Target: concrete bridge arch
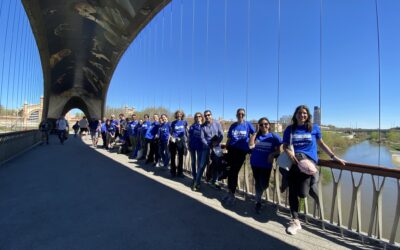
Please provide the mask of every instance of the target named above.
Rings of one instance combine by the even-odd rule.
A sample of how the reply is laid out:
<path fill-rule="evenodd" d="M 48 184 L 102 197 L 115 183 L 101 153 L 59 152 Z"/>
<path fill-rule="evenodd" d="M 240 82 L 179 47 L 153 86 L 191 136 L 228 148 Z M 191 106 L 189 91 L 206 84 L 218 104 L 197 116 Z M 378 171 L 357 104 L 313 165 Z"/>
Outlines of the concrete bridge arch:
<path fill-rule="evenodd" d="M 73 1 L 51 0 L 22 0 L 25 9 L 29 19 L 40 53 L 44 82 L 44 93 L 43 118 L 56 119 L 70 109 L 79 108 L 89 117 L 93 119 L 99 119 L 103 116 L 108 88 L 115 69 L 121 57 L 131 43 L 139 33 L 161 9 L 168 4 L 171 0 L 79 0 Z"/>

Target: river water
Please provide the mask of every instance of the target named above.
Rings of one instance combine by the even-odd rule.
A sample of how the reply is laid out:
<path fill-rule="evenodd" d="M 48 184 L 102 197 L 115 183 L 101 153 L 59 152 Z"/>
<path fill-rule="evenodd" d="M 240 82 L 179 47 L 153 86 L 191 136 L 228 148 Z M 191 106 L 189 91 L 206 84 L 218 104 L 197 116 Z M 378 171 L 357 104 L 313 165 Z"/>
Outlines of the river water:
<path fill-rule="evenodd" d="M 343 154 L 339 157 L 349 162 L 373 165 L 378 165 L 379 159 L 378 160 L 380 150 L 380 165 L 389 168 L 396 168 L 396 166 L 392 161 L 392 157 L 389 149 L 383 146 L 379 146 L 368 141 L 363 142 L 352 146 Z M 389 239 L 393 225 L 393 221 L 397 202 L 398 190 L 397 180 L 393 178 L 386 178 L 385 180 L 381 177 L 375 177 L 376 185 L 381 185 L 384 181 L 382 202 L 383 206 L 383 237 Z M 364 175 L 361 187 L 361 197 L 362 231 L 367 232 L 369 227 L 372 204 L 372 199 L 374 187 L 371 175 Z M 349 217 L 352 192 L 352 179 L 349 171 L 343 171 L 342 176 L 342 185 L 341 189 L 342 201 L 342 213 L 343 217 L 342 222 L 346 228 L 349 223 Z M 322 187 L 325 215 L 326 219 L 330 219 L 333 188 L 333 180 L 323 180 L 323 189 Z M 355 183 L 359 183 L 362 174 L 354 174 L 355 179 Z M 400 242 L 400 227 L 396 235 L 396 241 Z M 338 178 L 340 171 L 333 169 L 333 175 Z M 356 228 L 356 216 L 354 213 L 352 227 Z M 337 221 L 337 215 L 335 215 L 334 220 Z"/>

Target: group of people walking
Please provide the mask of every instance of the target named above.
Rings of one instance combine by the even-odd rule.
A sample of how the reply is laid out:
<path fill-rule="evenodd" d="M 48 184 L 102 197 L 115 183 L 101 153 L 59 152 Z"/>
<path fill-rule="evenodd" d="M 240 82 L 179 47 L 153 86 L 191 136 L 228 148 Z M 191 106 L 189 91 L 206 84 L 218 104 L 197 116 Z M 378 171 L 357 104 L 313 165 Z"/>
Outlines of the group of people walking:
<path fill-rule="evenodd" d="M 289 202 L 292 219 L 287 228 L 287 233 L 296 234 L 301 227 L 299 219 L 299 198 L 305 198 L 309 193 L 319 207 L 318 186 L 318 145 L 333 160 L 345 165 L 345 161 L 337 157 L 329 147 L 323 142 L 320 127 L 312 122 L 312 118 L 309 108 L 304 105 L 299 105 L 294 111 L 291 124 L 283 131 L 283 140 L 279 134 L 272 132 L 271 123 L 267 117 L 260 118 L 255 128 L 252 123 L 245 120 L 246 114 L 244 108 L 239 108 L 236 113 L 236 121 L 229 128 L 226 135 L 227 139 L 224 150 L 221 144 L 224 138 L 224 131 L 220 123 L 214 119 L 211 110 L 195 113 L 193 124 L 189 125 L 185 118 L 184 112 L 179 110 L 174 113 L 174 120 L 170 123 L 166 114 L 154 114 L 151 122 L 148 114 L 144 115 L 142 120 L 138 120 L 134 113 L 129 119 L 120 113 L 118 121 L 113 114 L 110 119 L 105 118 L 101 121 L 93 121 L 88 124 L 93 139 L 102 136 L 104 148 L 110 149 L 115 138 L 119 137 L 126 147 L 131 149 L 130 159 L 145 160 L 147 164 L 166 169 L 170 166 L 171 177 L 183 177 L 183 166 L 184 156 L 189 153 L 191 157 L 192 191 L 201 191 L 203 173 L 207 167 L 206 182 L 215 189 L 220 189 L 221 179 L 227 178 L 228 193 L 222 200 L 227 205 L 234 205 L 239 172 L 248 154 L 250 154 L 250 163 L 255 181 L 256 199 L 255 211 L 259 213 L 262 207 L 262 195 L 268 187 L 273 162 L 280 154 L 287 154 L 290 160 L 290 167 L 280 168 L 282 178 L 281 193 L 289 187 Z M 59 122 L 57 126 L 62 128 L 68 124 Z"/>

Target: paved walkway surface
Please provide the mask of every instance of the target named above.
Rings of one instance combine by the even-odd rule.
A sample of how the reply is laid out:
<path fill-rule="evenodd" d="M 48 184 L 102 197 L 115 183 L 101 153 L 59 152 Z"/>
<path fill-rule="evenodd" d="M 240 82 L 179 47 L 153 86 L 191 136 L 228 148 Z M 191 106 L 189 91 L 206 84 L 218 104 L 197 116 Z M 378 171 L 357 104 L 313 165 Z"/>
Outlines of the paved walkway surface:
<path fill-rule="evenodd" d="M 49 145 L 41 145 L 5 164 L 0 170 L 0 249 L 187 249 L 338 249 L 360 247 L 356 243 L 342 239 L 334 234 L 325 232 L 307 225 L 295 236 L 286 235 L 285 230 L 288 219 L 285 215 L 277 215 L 273 206 L 267 206 L 260 215 L 254 214 L 254 202 L 239 199 L 233 208 L 222 207 L 220 200 L 226 191 L 216 191 L 204 185 L 201 193 L 189 190 L 191 178 L 170 179 L 168 171 L 142 165 L 130 160 L 125 156 L 88 146 L 88 138 L 82 141 L 71 136 L 62 146 L 53 135 Z"/>

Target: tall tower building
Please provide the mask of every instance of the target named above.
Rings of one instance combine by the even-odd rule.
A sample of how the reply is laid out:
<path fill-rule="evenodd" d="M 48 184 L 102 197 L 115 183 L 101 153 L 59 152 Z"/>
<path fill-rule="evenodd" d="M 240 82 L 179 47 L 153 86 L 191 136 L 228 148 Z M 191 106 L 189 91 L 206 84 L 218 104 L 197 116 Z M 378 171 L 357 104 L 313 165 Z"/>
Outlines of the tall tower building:
<path fill-rule="evenodd" d="M 321 125 L 321 112 L 319 107 L 318 106 L 314 106 L 313 122 L 315 124 Z"/>

